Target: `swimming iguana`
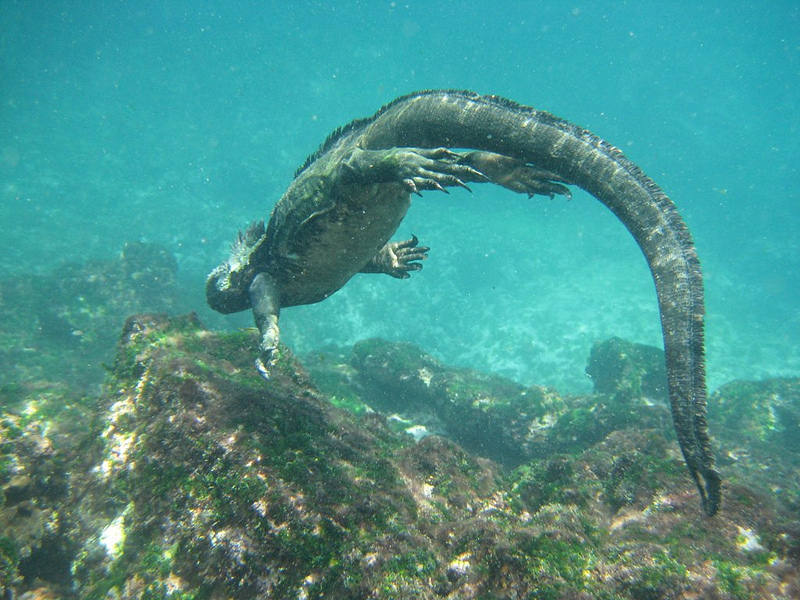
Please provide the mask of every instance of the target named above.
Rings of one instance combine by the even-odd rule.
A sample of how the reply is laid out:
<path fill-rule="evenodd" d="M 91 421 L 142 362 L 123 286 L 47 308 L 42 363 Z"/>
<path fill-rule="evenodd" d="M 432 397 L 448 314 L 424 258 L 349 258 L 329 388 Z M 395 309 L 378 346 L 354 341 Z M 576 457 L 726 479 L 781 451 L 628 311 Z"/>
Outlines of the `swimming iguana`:
<path fill-rule="evenodd" d="M 690 472 L 699 489 L 706 514 L 715 515 L 720 505 L 721 481 L 715 466 L 707 431 L 704 361 L 704 295 L 702 274 L 691 236 L 672 202 L 653 181 L 617 149 L 590 132 L 547 113 L 498 97 L 453 90 L 410 93 L 388 104 L 371 117 L 355 121 L 335 131 L 297 172 L 294 180 L 275 207 L 265 229 L 263 221 L 252 224 L 233 245 L 231 257 L 208 276 L 207 297 L 211 307 L 226 314 L 252 308 L 261 337 L 258 367 L 265 374 L 276 356 L 279 336 L 278 319 L 282 307 L 320 302 L 338 290 L 358 272 L 385 273 L 402 279 L 419 268 L 429 249 L 419 246 L 416 238 L 390 243 L 410 204 L 410 194 L 488 181 L 520 193 L 571 196 L 566 184 L 578 185 L 606 205 L 631 232 L 645 255 L 655 281 L 662 323 L 671 406 L 678 439 Z"/>

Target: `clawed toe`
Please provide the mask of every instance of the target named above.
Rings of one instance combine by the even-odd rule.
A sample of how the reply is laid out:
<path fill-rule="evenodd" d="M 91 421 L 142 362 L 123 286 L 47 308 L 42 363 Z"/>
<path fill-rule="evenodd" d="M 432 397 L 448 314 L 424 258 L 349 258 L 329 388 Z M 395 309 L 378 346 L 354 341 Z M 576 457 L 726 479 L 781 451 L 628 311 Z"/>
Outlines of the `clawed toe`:
<path fill-rule="evenodd" d="M 270 380 L 270 370 L 276 363 L 278 359 L 277 350 L 274 350 L 270 352 L 263 352 L 255 361 L 255 366 L 261 377 L 266 380 Z"/>
<path fill-rule="evenodd" d="M 391 256 L 391 267 L 387 270 L 388 274 L 398 278 L 409 278 L 409 271 L 418 271 L 423 268 L 419 261 L 427 259 L 427 254 L 430 248 L 423 246 L 418 246 L 418 238 L 413 235 L 410 239 L 388 244 L 388 249 Z"/>
<path fill-rule="evenodd" d="M 488 176 L 471 166 L 460 163 L 461 155 L 446 148 L 428 149 L 406 149 L 395 149 L 393 156 L 396 163 L 402 185 L 411 193 L 419 195 L 425 190 L 434 190 L 448 193 L 447 187 L 460 187 L 471 191 L 466 182 L 470 181 L 479 182 L 486 182 L 490 180 Z"/>
<path fill-rule="evenodd" d="M 409 272 L 422 270 L 422 266 L 419 261 L 427 259 L 430 248 L 425 246 L 418 246 L 419 239 L 415 236 L 405 240 L 387 243 L 378 253 L 361 271 L 367 273 L 384 273 L 396 278 L 403 279 L 409 278 Z"/>

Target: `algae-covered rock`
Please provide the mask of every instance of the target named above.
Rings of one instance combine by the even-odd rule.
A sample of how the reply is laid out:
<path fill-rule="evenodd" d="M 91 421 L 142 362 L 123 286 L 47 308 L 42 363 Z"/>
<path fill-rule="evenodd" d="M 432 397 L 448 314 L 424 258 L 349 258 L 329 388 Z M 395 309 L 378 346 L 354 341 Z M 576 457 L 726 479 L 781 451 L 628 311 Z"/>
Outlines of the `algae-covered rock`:
<path fill-rule="evenodd" d="M 108 591 L 134 584 L 149 594 L 167 594 L 169 589 L 240 598 L 367 597 L 370 590 L 383 589 L 385 599 L 401 591 L 407 597 L 432 597 L 429 587 L 448 585 L 435 543 L 420 530 L 419 515 L 422 511 L 440 521 L 481 505 L 482 491 L 495 482 L 491 470 L 449 443 L 439 442 L 430 468 L 417 457 L 425 449 L 394 433 L 373 416 L 357 421 L 347 413 L 335 409 L 317 392 L 287 350 L 266 383 L 251 364 L 257 337 L 254 332 L 220 335 L 203 330 L 194 319 L 172 320 L 143 315 L 127 322 L 120 346 L 104 436 L 108 447 L 95 471 L 126 492 L 117 517 L 105 526 L 118 532 L 104 564 L 79 564 L 80 584 L 86 597 L 102 597 Z M 124 585 L 109 575 L 128 572 Z M 87 547 L 84 555 L 95 558 L 97 551 Z M 428 481 L 433 474 L 442 481 Z"/>
<path fill-rule="evenodd" d="M 388 342 L 380 339 L 370 339 L 354 345 L 351 361 L 364 402 L 386 413 L 400 413 L 417 421 L 432 423 L 435 431 L 445 434 L 473 452 L 508 464 L 519 464 L 538 449 L 542 431 L 547 429 L 564 409 L 564 402 L 554 390 L 536 387 L 527 388 L 503 377 L 487 375 L 468 369 L 448 367 L 412 344 Z"/>
<path fill-rule="evenodd" d="M 723 439 L 748 448 L 771 448 L 779 452 L 800 455 L 800 379 L 771 379 L 763 381 L 735 381 L 724 385 L 712 395 L 709 401 L 709 419 L 714 422 L 719 436 Z"/>
<path fill-rule="evenodd" d="M 668 401 L 667 381 L 663 349 L 630 342 L 616 338 L 593 344 L 585 373 L 593 380 L 595 394 L 613 395 L 624 394 L 638 398 L 647 398 L 664 402 Z"/>
<path fill-rule="evenodd" d="M 350 379 L 358 383 L 361 401 L 388 414 L 399 413 L 413 423 L 422 422 L 454 440 L 472 452 L 509 465 L 517 465 L 534 457 L 548 456 L 556 452 L 578 452 L 600 441 L 612 431 L 634 425 L 640 428 L 654 427 L 669 431 L 669 415 L 665 405 L 628 393 L 605 395 L 562 397 L 554 389 L 535 386 L 526 387 L 502 377 L 483 374 L 474 370 L 447 366 L 412 344 L 373 339 L 355 344 L 352 355 Z M 314 369 L 315 378 L 320 370 Z"/>
<path fill-rule="evenodd" d="M 177 263 L 169 251 L 157 244 L 127 243 L 119 256 L 111 260 L 94 260 L 81 265 L 68 263 L 47 275 L 25 274 L 0 280 L 0 365 L 0 386 L 47 381 L 66 382 L 75 389 L 88 389 L 100 383 L 105 375 L 102 365 L 113 361 L 113 348 L 125 319 L 135 312 L 174 310 L 178 303 L 176 280 Z"/>
<path fill-rule="evenodd" d="M 783 378 L 760 381 L 735 381 L 724 385 L 711 396 L 708 403 L 708 417 L 714 428 L 720 447 L 719 462 L 725 469 L 731 483 L 754 485 L 762 494 L 766 494 L 782 505 L 800 514 L 800 379 Z"/>
<path fill-rule="evenodd" d="M 626 392 L 571 398 L 439 363 L 416 348 L 372 340 L 360 345 L 349 358 L 338 348 L 318 353 L 312 372 L 351 407 L 368 405 L 390 413 L 436 409 L 443 434 L 415 439 L 392 428 L 393 418 L 368 410 L 341 410 L 317 387 L 286 348 L 266 382 L 252 365 L 257 332 L 214 333 L 205 329 L 194 315 L 171 318 L 149 314 L 128 319 L 101 398 L 71 398 L 62 414 L 53 403 L 30 405 L 26 387 L 0 421 L 0 525 L 0 588 L 6 597 L 58 597 L 66 599 L 339 598 L 367 599 L 598 598 L 612 600 L 716 598 L 791 598 L 800 595 L 800 519 L 790 505 L 765 490 L 755 465 L 740 460 L 727 482 L 725 507 L 714 519 L 704 516 L 661 406 Z M 529 454 L 509 460 L 502 452 L 516 444 Z M 504 437 L 506 448 L 492 440 L 475 442 L 479 432 Z M 797 490 L 797 481 L 786 477 L 781 485 Z M 487 448 L 496 448 L 501 461 L 490 460 Z M 761 397 L 754 386 L 749 403 Z"/>
<path fill-rule="evenodd" d="M 152 244 L 129 243 L 116 259 L 65 265 L 47 275 L 29 274 L 0 279 L 0 476 L 0 598 L 4 589 L 29 588 L 34 594 L 36 581 L 46 581 L 51 592 L 39 591 L 40 597 L 69 597 L 73 581 L 71 569 L 76 549 L 87 533 L 82 524 L 85 515 L 77 514 L 77 497 L 96 498 L 100 495 L 83 488 L 96 432 L 91 425 L 98 411 L 97 395 L 106 373 L 103 364 L 112 362 L 120 328 L 130 313 L 147 309 L 164 311 L 177 305 L 176 275 L 178 263 L 166 249 Z"/>
<path fill-rule="evenodd" d="M 4 412 L 0 418 L 0 590 L 16 588 L 24 583 L 39 580 L 48 581 L 54 588 L 69 589 L 71 584 L 70 565 L 74 546 L 69 534 L 70 518 L 68 514 L 68 475 L 64 470 L 64 453 L 55 449 L 52 440 L 45 434 L 40 422 Z"/>

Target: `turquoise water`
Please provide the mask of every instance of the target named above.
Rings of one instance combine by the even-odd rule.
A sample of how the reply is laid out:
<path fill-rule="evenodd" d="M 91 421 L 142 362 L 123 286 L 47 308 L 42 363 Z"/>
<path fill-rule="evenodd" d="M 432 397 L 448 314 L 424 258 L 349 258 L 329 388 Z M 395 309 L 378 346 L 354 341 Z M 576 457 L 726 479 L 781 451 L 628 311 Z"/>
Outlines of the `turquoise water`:
<path fill-rule="evenodd" d="M 618 146 L 663 187 L 679 207 L 695 237 L 707 280 L 709 380 L 712 388 L 732 379 L 800 373 L 800 315 L 798 185 L 800 150 L 800 7 L 794 2 L 563 2 L 366 2 L 308 3 L 234 2 L 3 2 L 0 14 L 0 277 L 29 272 L 48 273 L 64 263 L 117 256 L 126 240 L 164 243 L 177 257 L 187 304 L 214 328 L 250 325 L 248 314 L 225 319 L 205 308 L 203 285 L 207 273 L 223 259 L 238 228 L 267 215 L 300 164 L 335 127 L 368 114 L 400 94 L 423 88 L 463 88 L 505 96 L 549 111 L 588 128 Z M 591 342 L 614 335 L 656 345 L 661 343 L 654 289 L 644 262 L 630 236 L 598 202 L 579 191 L 572 201 L 521 198 L 499 189 L 475 186 L 474 193 L 426 194 L 415 203 L 398 236 L 416 235 L 433 249 L 423 271 L 406 281 L 363 275 L 323 304 L 286 310 L 281 317 L 285 343 L 302 352 L 330 343 L 347 344 L 374 335 L 415 342 L 443 359 L 570 391 L 590 389 L 583 369 Z"/>

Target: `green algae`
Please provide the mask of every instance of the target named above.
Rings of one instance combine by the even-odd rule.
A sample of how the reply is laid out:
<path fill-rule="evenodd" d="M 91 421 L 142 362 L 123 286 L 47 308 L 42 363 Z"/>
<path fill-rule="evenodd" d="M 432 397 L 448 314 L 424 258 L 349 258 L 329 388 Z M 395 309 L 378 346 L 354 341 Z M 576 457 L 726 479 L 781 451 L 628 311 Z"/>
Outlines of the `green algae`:
<path fill-rule="evenodd" d="M 736 431 L 740 444 L 744 442 L 760 445 L 767 444 L 779 444 L 785 449 L 796 453 L 800 451 L 800 379 L 774 379 L 760 382 L 735 381 L 724 385 L 712 395 L 709 401 L 709 418 L 716 422 L 721 431 Z"/>
<path fill-rule="evenodd" d="M 152 316 L 130 323 L 103 400 L 94 404 L 98 410 L 119 404 L 128 407 L 95 419 L 105 430 L 99 459 L 108 459 L 121 449 L 114 436 L 131 444 L 99 490 L 114 497 L 104 524 L 126 506 L 122 554 L 114 559 L 80 549 L 73 561 L 80 597 L 191 598 L 232 597 L 277 597 L 432 598 L 471 593 L 480 598 L 546 598 L 583 597 L 626 600 L 660 598 L 701 584 L 725 597 L 754 598 L 774 580 L 775 563 L 796 549 L 775 532 L 757 532 L 765 549 L 742 553 L 737 546 L 736 522 L 752 522 L 733 510 L 770 510 L 745 497 L 711 525 L 699 516 L 673 443 L 657 427 L 632 429 L 633 424 L 659 422 L 638 417 L 646 408 L 624 394 L 564 399 L 544 388 L 525 388 L 412 359 L 429 360 L 409 350 L 402 368 L 375 378 L 395 387 L 396 376 L 444 407 L 463 420 L 479 419 L 520 445 L 532 443 L 527 433 L 541 415 L 554 415 L 553 421 L 536 432 L 542 444 L 562 440 L 564 450 L 533 457 L 510 472 L 440 437 L 430 436 L 417 443 L 391 431 L 382 415 L 358 410 L 361 395 L 350 371 L 331 358 L 327 372 L 352 410 L 336 410 L 331 399 L 318 392 L 288 351 L 268 383 L 252 369 L 251 331 L 220 335 L 203 330 L 196 318 L 169 320 Z M 18 417 L 5 417 L 8 438 L 26 436 Z M 391 358 L 391 348 L 371 345 L 370 351 Z M 10 462 L 13 447 L 2 445 Z"/>
<path fill-rule="evenodd" d="M 580 497 L 575 495 L 573 490 L 574 468 L 570 460 L 565 457 L 555 456 L 551 459 L 533 461 L 515 470 L 510 479 L 510 488 L 514 493 L 515 500 L 519 502 L 518 507 L 535 511 L 547 504 L 580 501 Z"/>
<path fill-rule="evenodd" d="M 593 381 L 595 394 L 621 394 L 630 398 L 650 398 L 664 401 L 668 400 L 667 381 L 663 351 L 655 347 L 632 343 L 618 338 L 612 338 L 603 342 L 596 343 L 591 350 L 586 372 Z"/>
<path fill-rule="evenodd" d="M 547 536 L 538 536 L 519 546 L 522 553 L 521 558 L 526 562 L 528 571 L 539 583 L 542 598 L 548 597 L 555 592 L 560 592 L 566 587 L 581 589 L 587 587 L 585 574 L 596 564 L 597 559 L 592 549 L 580 541 L 567 541 L 551 538 Z"/>
<path fill-rule="evenodd" d="M 396 485 L 398 478 L 390 461 L 379 454 L 370 460 L 353 453 L 348 461 L 329 461 L 326 447 L 339 433 L 336 427 L 319 419 L 321 405 L 304 407 L 296 398 L 287 404 L 275 397 L 258 397 L 238 380 L 250 377 L 239 370 L 208 370 L 176 344 L 164 344 L 164 331 L 154 344 L 142 349 L 149 366 L 145 369 L 122 368 L 123 376 L 138 375 L 136 406 L 139 417 L 128 425 L 140 430 L 138 420 L 157 418 L 139 434 L 140 443 L 132 458 L 137 467 L 134 480 L 127 486 L 134 498 L 145 485 L 150 501 L 147 513 L 177 514 L 189 506 L 201 507 L 209 523 L 233 523 L 254 509 L 261 510 L 269 521 L 259 520 L 247 535 L 267 554 L 254 560 L 276 559 L 287 564 L 306 565 L 308 569 L 326 569 L 335 564 L 350 536 L 343 534 L 343 527 L 360 531 L 366 521 L 371 531 L 385 526 L 399 515 L 393 504 L 378 504 L 369 496 Z M 222 380 L 226 378 L 225 389 L 251 398 L 226 413 L 223 421 L 197 427 L 194 414 L 203 414 L 213 403 L 228 397 L 228 391 L 208 389 L 197 377 Z M 322 515 L 298 519 L 291 498 L 312 498 L 319 504 L 350 506 L 334 519 Z M 298 571 L 281 576 L 276 589 L 287 593 L 303 583 Z M 181 542 L 182 553 L 209 553 L 201 541 Z M 147 573 L 136 547 L 126 543 L 126 556 Z M 182 440 L 175 447 L 165 448 L 155 445 L 166 439 Z M 173 366 L 155 382 L 160 363 Z M 276 372 L 277 391 L 283 387 L 281 371 Z M 370 493 L 359 493 L 358 488 L 369 482 Z M 159 507 L 152 497 L 171 500 Z M 395 441 L 384 452 L 399 448 Z M 365 482 L 353 488 L 349 481 Z M 199 470 L 188 465 L 205 465 Z M 169 460 L 160 458 L 166 450 Z M 226 423 L 237 424 L 232 431 Z M 146 377 L 150 385 L 140 385 Z"/>
<path fill-rule="evenodd" d="M 753 600 L 759 596 L 749 590 L 746 582 L 753 580 L 757 580 L 763 575 L 759 571 L 736 564 L 721 558 L 711 561 L 715 568 L 721 591 L 734 600 Z"/>
<path fill-rule="evenodd" d="M 0 536 L 0 591 L 10 589 L 12 585 L 19 583 L 20 577 L 17 567 L 19 560 L 19 553 L 16 545 L 10 537 L 6 536 Z"/>
<path fill-rule="evenodd" d="M 398 556 L 394 556 L 389 559 L 385 566 L 384 584 L 391 584 L 391 580 L 397 581 L 397 579 L 414 580 L 425 579 L 434 575 L 437 571 L 439 566 L 437 556 L 431 551 L 425 548 L 417 548 Z"/>
<path fill-rule="evenodd" d="M 340 409 L 345 410 L 355 415 L 360 416 L 366 414 L 371 411 L 371 408 L 354 395 L 344 396 L 330 395 L 330 401 L 332 405 Z"/>

